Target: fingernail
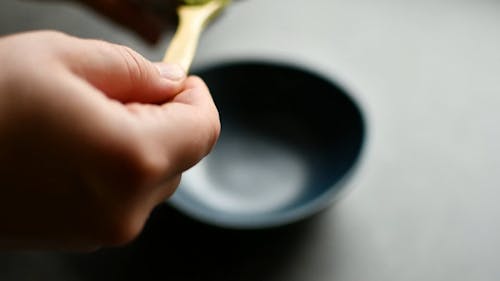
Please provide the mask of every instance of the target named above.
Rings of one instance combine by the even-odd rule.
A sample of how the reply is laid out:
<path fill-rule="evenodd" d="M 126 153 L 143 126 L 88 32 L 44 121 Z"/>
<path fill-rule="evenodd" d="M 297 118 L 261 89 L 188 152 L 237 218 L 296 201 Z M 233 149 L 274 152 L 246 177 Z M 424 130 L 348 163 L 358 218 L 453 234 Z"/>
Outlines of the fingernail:
<path fill-rule="evenodd" d="M 158 69 L 161 76 L 162 77 L 169 80 L 178 81 L 182 80 L 186 77 L 186 73 L 180 66 L 176 64 L 158 63 L 156 65 Z"/>

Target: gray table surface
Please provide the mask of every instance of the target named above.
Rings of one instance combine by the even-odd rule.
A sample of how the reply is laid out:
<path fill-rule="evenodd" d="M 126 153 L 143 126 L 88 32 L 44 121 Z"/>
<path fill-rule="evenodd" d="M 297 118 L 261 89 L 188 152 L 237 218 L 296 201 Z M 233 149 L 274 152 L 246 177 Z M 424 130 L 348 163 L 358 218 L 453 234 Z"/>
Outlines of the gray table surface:
<path fill-rule="evenodd" d="M 325 213 L 292 232 L 263 234 L 229 233 L 204 227 L 198 228 L 191 223 L 184 228 L 169 224 L 170 210 L 159 211 L 141 241 L 127 248 L 107 250 L 90 255 L 24 252 L 0 254 L 0 280 L 302 280 L 500 280 L 500 274 L 500 154 L 500 75 L 500 2 L 493 0 L 398 0 L 323 0 L 309 1 L 287 0 L 252 0 L 235 3 L 203 36 L 195 67 L 229 59 L 262 58 L 294 62 L 316 70 L 347 85 L 364 110 L 368 125 L 367 143 L 357 171 L 347 185 L 352 191 Z M 62 30 L 78 36 L 100 38 L 131 46 L 152 60 L 159 60 L 169 39 L 168 35 L 155 47 L 148 46 L 129 33 L 71 4 L 3 0 L 0 4 L 0 33 L 5 34 L 25 30 L 46 28 Z M 181 247 L 171 247 L 172 240 L 183 238 L 183 232 L 193 230 L 201 237 L 211 238 L 193 242 L 179 240 Z M 202 246 L 206 243 L 220 243 L 216 246 Z M 230 237 L 223 242 L 217 237 Z M 215 256 L 220 262 L 210 261 Z"/>

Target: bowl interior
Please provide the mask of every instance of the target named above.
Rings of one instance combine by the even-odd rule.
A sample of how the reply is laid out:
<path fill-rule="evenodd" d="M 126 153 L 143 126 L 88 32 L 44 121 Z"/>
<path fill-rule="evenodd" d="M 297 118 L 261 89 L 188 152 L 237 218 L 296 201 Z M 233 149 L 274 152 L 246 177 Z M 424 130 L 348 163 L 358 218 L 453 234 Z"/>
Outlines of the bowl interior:
<path fill-rule="evenodd" d="M 261 62 L 239 62 L 212 66 L 196 73 L 207 82 L 220 113 L 222 128 L 220 139 L 212 153 L 197 165 L 184 174 L 181 186 L 171 200 L 173 206 L 202 221 L 220 226 L 242 228 L 256 228 L 286 224 L 303 218 L 328 205 L 342 187 L 341 182 L 355 164 L 361 151 L 364 137 L 364 124 L 361 112 L 355 102 L 336 84 L 309 71 L 292 66 Z"/>

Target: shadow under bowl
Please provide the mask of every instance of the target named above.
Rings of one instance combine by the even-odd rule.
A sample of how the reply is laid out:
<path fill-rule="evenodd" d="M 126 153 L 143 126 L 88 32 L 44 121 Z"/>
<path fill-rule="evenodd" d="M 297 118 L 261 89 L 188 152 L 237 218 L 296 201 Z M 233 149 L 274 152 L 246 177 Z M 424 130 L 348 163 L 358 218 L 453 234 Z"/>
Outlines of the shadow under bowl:
<path fill-rule="evenodd" d="M 296 66 L 266 62 L 250 61 L 220 64 L 196 72 L 207 82 L 220 113 L 222 131 L 218 143 L 210 155 L 184 174 L 181 186 L 169 202 L 180 211 L 207 224 L 236 229 L 258 229 L 281 226 L 301 220 L 327 207 L 337 196 L 360 155 L 364 141 L 365 127 L 361 110 L 343 88 L 325 78 Z"/>

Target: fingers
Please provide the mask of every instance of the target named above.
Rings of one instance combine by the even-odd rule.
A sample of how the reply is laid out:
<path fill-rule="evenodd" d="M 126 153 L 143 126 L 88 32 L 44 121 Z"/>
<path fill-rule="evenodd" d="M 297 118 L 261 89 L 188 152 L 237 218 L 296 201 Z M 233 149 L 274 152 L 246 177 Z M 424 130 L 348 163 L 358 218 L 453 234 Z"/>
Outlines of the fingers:
<path fill-rule="evenodd" d="M 131 102 L 148 103 L 162 103 L 172 98 L 182 89 L 186 75 L 180 66 L 173 64 L 166 64 L 162 63 L 154 64 L 149 61 L 128 47 L 95 40 L 90 40 L 74 39 L 80 40 L 80 44 L 76 45 L 74 55 L 70 56 L 70 66 L 75 73 L 100 90 L 109 97 L 125 103 Z"/>
<path fill-rule="evenodd" d="M 81 81 L 74 81 L 73 86 L 81 89 L 82 96 L 72 108 L 78 107 L 78 111 L 73 110 L 66 115 L 78 115 L 69 120 L 65 117 L 65 121 L 74 124 L 80 124 L 77 139 L 94 139 L 91 145 L 86 145 L 87 149 L 92 152 L 87 157 L 106 160 L 98 164 L 102 173 L 97 178 L 107 180 L 104 184 L 119 187 L 128 186 L 131 193 L 122 190 L 123 194 L 134 194 L 139 190 L 145 191 L 158 188 L 194 165 L 210 152 L 219 136 L 220 130 L 220 124 L 217 110 L 208 89 L 202 80 L 196 77 L 190 77 L 186 79 L 184 89 L 168 102 L 161 105 L 138 103 L 120 104 L 109 100 L 97 94 L 90 94 L 93 90 Z M 168 196 L 175 190 L 176 183 L 163 188 L 155 195 L 153 201 L 158 202 Z M 112 177 L 106 178 L 110 175 L 121 175 L 118 177 Z"/>
<path fill-rule="evenodd" d="M 22 66 L 21 62 L 28 64 L 35 62 L 40 65 L 44 65 L 44 68 L 33 68 L 25 70 L 21 67 L 13 67 L 21 72 L 16 76 L 23 77 L 26 71 L 38 71 L 42 75 L 50 75 L 41 70 L 50 67 L 58 67 L 70 72 L 91 85 L 110 98 L 125 103 L 132 102 L 161 104 L 173 98 L 182 88 L 186 75 L 180 66 L 172 64 L 154 64 L 130 48 L 102 41 L 76 38 L 59 32 L 39 31 L 14 36 L 8 40 L 10 47 L 8 59 L 12 57 L 18 57 L 17 61 L 11 60 L 11 64 L 15 66 Z M 37 52 L 31 52 L 32 46 L 37 46 Z M 3 64 L 7 63 L 4 59 Z"/>
<path fill-rule="evenodd" d="M 172 177 L 174 178 L 169 179 L 163 183 L 157 186 L 153 193 L 152 199 L 154 200 L 152 204 L 153 206 L 157 206 L 157 205 L 162 203 L 166 200 L 171 197 L 179 185 L 181 181 L 181 175 L 179 174 L 174 176 Z"/>
<path fill-rule="evenodd" d="M 144 146 L 151 150 L 156 158 L 161 157 L 162 161 L 153 161 L 159 165 L 158 169 L 165 178 L 180 173 L 194 165 L 210 152 L 219 136 L 220 130 L 220 123 L 217 110 L 208 89 L 202 80 L 196 77 L 189 77 L 186 81 L 184 90 L 169 102 L 160 106 L 155 106 L 139 104 L 132 104 L 127 106 L 135 121 L 135 129 L 145 142 Z"/>
<path fill-rule="evenodd" d="M 57 102 L 57 106 L 69 111 L 67 116 L 74 116 L 71 123 L 79 124 L 78 136 L 84 139 L 93 139 L 93 150 L 111 156 L 112 163 L 120 162 L 118 166 L 128 169 L 123 177 L 129 179 L 129 183 L 152 186 L 158 184 L 191 167 L 207 155 L 214 145 L 220 132 L 218 113 L 208 89 L 202 80 L 196 77 L 185 78 L 185 73 L 176 66 L 163 64 L 153 64 L 129 48 L 100 41 L 77 39 L 69 36 L 68 42 L 73 44 L 71 51 L 65 54 L 66 65 L 73 79 L 64 79 L 69 88 L 79 89 L 77 104 L 68 106 L 74 95 L 64 96 L 64 101 Z M 121 103 L 113 102 L 118 99 Z"/>
<path fill-rule="evenodd" d="M 210 152 L 219 136 L 220 126 L 218 113 L 207 87 L 202 80 L 196 77 L 185 78 L 185 73 L 175 66 L 162 64 L 153 64 L 129 48 L 100 41 L 78 39 L 69 36 L 68 43 L 72 44 L 71 51 L 63 54 L 72 79 L 67 78 L 63 80 L 69 88 L 62 92 L 72 93 L 54 104 L 59 108 L 59 116 L 69 116 L 60 121 L 54 117 L 54 121 L 75 124 L 79 124 L 78 130 L 72 130 L 68 124 L 67 129 L 78 139 L 88 140 L 89 159 L 103 159 L 102 171 L 112 170 L 112 174 L 120 174 L 123 180 L 112 178 L 106 179 L 106 175 L 99 175 L 99 181 L 105 181 L 103 185 L 120 186 L 158 186 L 194 165 Z M 175 184 L 164 190 L 160 197 L 168 196 L 175 188 Z M 77 91 L 79 98 L 74 100 L 74 95 Z"/>

